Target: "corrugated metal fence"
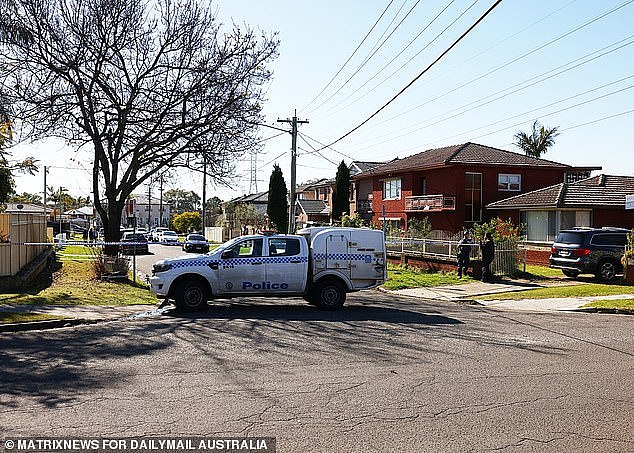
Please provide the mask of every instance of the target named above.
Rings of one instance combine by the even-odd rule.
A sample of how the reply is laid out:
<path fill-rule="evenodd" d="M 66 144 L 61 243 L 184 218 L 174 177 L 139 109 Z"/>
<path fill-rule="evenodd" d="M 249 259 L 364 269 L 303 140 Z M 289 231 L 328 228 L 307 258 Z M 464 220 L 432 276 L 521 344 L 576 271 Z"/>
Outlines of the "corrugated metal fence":
<path fill-rule="evenodd" d="M 27 246 L 21 245 L 27 242 L 31 242 L 42 243 L 47 241 L 46 232 L 46 216 L 37 214 L 4 213 L 0 215 L 0 276 L 12 276 L 17 274 L 24 266 L 28 264 L 47 248 L 45 245 L 32 246 Z"/>

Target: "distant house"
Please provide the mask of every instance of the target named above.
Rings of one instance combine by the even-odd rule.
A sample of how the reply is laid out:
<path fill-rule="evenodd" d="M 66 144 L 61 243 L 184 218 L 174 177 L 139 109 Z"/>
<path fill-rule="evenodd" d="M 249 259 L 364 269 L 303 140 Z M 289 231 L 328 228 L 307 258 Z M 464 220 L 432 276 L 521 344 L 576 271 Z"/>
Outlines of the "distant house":
<path fill-rule="evenodd" d="M 358 197 L 357 205 L 364 203 L 371 211 L 371 220 L 381 226 L 384 221 L 394 228 L 406 230 L 411 220 L 427 217 L 433 228 L 454 233 L 492 218 L 494 214 L 485 210 L 485 206 L 503 199 L 567 181 L 574 181 L 589 177 L 592 170 L 598 170 L 602 167 L 568 165 L 469 142 L 464 144 L 429 150 L 370 169 L 355 176 L 354 180 L 357 186 L 371 184 L 372 188 L 366 199 Z"/>
<path fill-rule="evenodd" d="M 634 195 L 634 176 L 615 176 L 602 174 L 572 183 L 564 182 L 488 204 L 486 207 L 491 213 L 503 218 L 510 218 L 516 223 L 520 222 L 526 225 L 527 240 L 534 242 L 552 243 L 560 230 L 575 227 L 596 227 L 613 226 L 634 229 L 634 210 L 625 210 L 626 195 Z"/>
<path fill-rule="evenodd" d="M 296 222 L 297 228 L 303 228 L 309 226 L 330 225 L 330 209 L 326 201 L 322 200 L 302 199 L 298 199 L 296 202 L 296 207 L 295 211 L 296 215 Z"/>
<path fill-rule="evenodd" d="M 367 200 L 368 194 L 372 192 L 372 184 L 364 180 L 355 181 L 354 177 L 386 162 L 376 162 L 354 161 L 348 165 L 351 177 L 350 188 L 350 207 L 349 214 L 353 216 L 356 212 L 363 218 L 369 222 L 372 218 L 367 214 L 371 212 L 367 205 Z M 335 182 L 335 178 L 324 178 L 308 182 L 297 187 L 297 200 L 320 200 L 326 203 L 328 210 L 328 216 L 332 211 L 332 193 L 334 189 Z M 325 215 L 320 208 L 318 204 L 305 205 L 310 210 L 314 210 L 313 216 L 321 216 Z M 356 199 L 360 198 L 365 201 L 359 204 Z M 330 216 L 328 221 L 322 222 L 327 224 L 330 223 Z M 300 215 L 300 211 L 296 211 L 296 216 Z M 297 222 L 303 221 L 298 218 Z M 318 210 L 321 214 L 316 214 Z"/>
<path fill-rule="evenodd" d="M 136 217 L 138 227 L 142 227 L 151 228 L 157 226 L 167 226 L 172 215 L 171 206 L 163 200 L 162 205 L 159 197 L 153 197 L 148 201 L 148 196 L 145 194 L 132 195 L 125 208 L 125 215 L 123 218 L 124 222 L 127 215 L 128 218 Z"/>
<path fill-rule="evenodd" d="M 267 211 L 268 201 L 268 191 L 252 194 L 244 195 L 231 200 L 223 205 L 223 214 L 225 221 L 225 238 L 229 238 L 237 236 L 244 233 L 245 229 L 249 232 L 254 232 L 264 227 L 268 221 Z"/>

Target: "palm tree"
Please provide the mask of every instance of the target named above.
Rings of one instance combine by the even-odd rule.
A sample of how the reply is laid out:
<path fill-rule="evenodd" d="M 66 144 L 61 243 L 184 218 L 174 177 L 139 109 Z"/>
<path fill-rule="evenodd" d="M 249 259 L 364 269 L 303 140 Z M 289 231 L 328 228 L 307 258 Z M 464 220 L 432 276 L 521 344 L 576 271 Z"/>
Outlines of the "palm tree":
<path fill-rule="evenodd" d="M 536 119 L 532 126 L 532 133 L 529 135 L 521 131 L 517 132 L 514 136 L 514 144 L 525 152 L 526 155 L 532 157 L 540 158 L 542 154 L 546 153 L 549 148 L 553 146 L 555 142 L 555 138 L 559 135 L 557 126 L 549 129 L 539 124 L 539 123 Z"/>

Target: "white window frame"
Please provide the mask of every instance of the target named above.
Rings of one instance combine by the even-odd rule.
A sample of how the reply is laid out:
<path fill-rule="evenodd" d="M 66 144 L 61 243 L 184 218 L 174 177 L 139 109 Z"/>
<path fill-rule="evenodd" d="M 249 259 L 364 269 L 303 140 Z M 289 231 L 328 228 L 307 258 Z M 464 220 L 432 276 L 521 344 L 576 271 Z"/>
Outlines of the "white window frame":
<path fill-rule="evenodd" d="M 401 178 L 392 178 L 383 180 L 383 200 L 401 200 L 401 195 L 402 183 Z"/>
<path fill-rule="evenodd" d="M 513 174 L 499 173 L 498 176 L 498 191 L 521 192 L 521 174 Z M 517 189 L 511 188 L 511 178 L 517 178 Z M 505 185 L 507 188 L 501 188 L 501 185 Z"/>

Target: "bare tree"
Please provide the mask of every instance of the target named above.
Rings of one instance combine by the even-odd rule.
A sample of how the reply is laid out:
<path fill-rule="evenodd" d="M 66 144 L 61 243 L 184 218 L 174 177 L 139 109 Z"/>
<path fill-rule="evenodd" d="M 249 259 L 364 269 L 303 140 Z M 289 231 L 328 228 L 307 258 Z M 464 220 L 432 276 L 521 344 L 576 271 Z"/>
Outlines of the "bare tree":
<path fill-rule="evenodd" d="M 253 31 L 221 25 L 212 11 L 195 0 L 146 2 L 142 0 L 20 0 L 14 16 L 15 26 L 28 31 L 32 44 L 18 41 L 0 47 L 0 89 L 8 98 L 14 118 L 25 138 L 61 137 L 80 150 L 89 150 L 93 157 L 93 188 L 95 206 L 103 221 L 106 241 L 118 240 L 123 206 L 134 189 L 168 167 L 202 168 L 203 159 L 207 161 L 207 174 L 219 181 L 233 173 L 236 157 L 256 146 L 264 86 L 271 76 L 265 65 L 276 56 L 278 43 L 275 37 L 258 36 Z M 100 199 L 99 192 L 105 193 L 105 200 Z"/>

